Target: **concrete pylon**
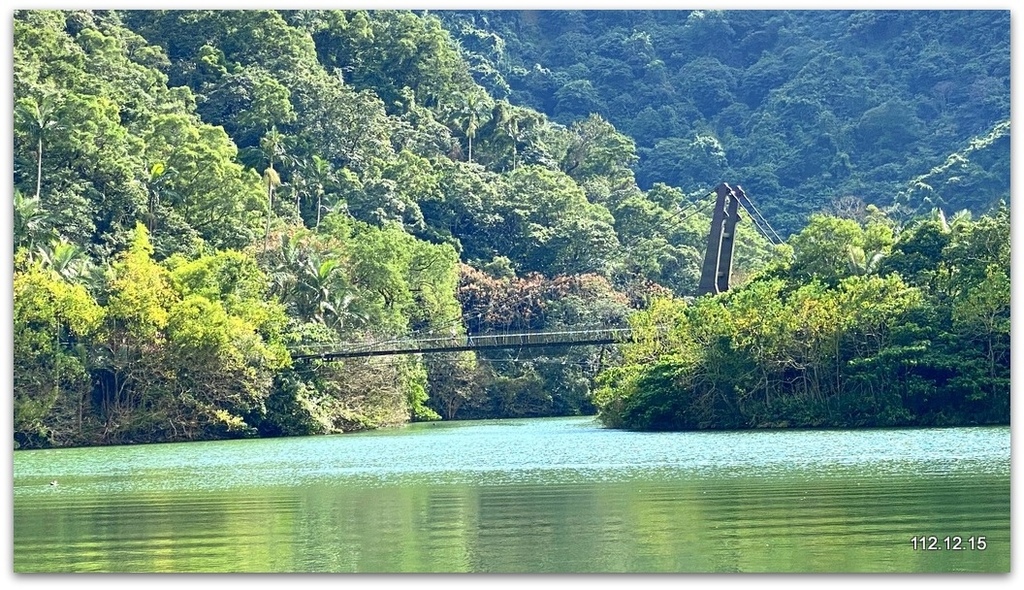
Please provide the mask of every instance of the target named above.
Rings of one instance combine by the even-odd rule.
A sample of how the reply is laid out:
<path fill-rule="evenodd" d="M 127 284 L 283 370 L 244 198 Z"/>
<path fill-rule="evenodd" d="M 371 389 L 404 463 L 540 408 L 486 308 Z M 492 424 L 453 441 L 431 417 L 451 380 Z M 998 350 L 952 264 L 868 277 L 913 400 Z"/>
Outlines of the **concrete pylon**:
<path fill-rule="evenodd" d="M 698 289 L 698 296 L 709 294 L 718 294 L 728 290 L 735 243 L 734 234 L 738 216 L 739 197 L 727 183 L 721 183 L 715 190 L 717 197 L 713 212 L 707 247 Z"/>

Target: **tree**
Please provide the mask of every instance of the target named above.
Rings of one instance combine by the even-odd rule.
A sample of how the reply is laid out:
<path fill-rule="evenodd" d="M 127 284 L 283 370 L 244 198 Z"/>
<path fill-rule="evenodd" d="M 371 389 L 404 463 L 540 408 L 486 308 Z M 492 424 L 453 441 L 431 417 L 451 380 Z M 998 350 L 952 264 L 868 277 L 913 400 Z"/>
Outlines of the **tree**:
<path fill-rule="evenodd" d="M 333 188 L 333 184 L 337 182 L 337 178 L 328 161 L 314 154 L 311 159 L 306 165 L 304 171 L 308 182 L 311 187 L 316 198 L 316 204 L 315 227 L 319 227 L 322 215 L 324 209 L 323 198 L 327 192 Z"/>
<path fill-rule="evenodd" d="M 804 279 L 817 278 L 829 284 L 837 284 L 840 279 L 850 274 L 850 260 L 859 257 L 854 249 L 859 249 L 859 256 L 863 259 L 864 231 L 856 221 L 817 214 L 812 216 L 807 226 L 790 240 L 795 256 L 791 269 L 795 276 Z"/>
<path fill-rule="evenodd" d="M 616 183 L 632 182 L 631 168 L 638 160 L 634 143 L 631 139 L 616 131 L 614 127 L 599 115 L 593 113 L 585 119 L 572 124 L 569 129 L 572 138 L 562 162 L 562 170 L 578 181 L 595 176 L 603 176 Z"/>
<path fill-rule="evenodd" d="M 986 269 L 984 279 L 965 293 L 954 305 L 952 312 L 953 329 L 960 338 L 961 351 L 977 350 L 985 361 L 981 378 L 976 381 L 977 392 L 971 397 L 976 401 L 983 401 L 1000 415 L 1009 410 L 1010 372 L 1010 279 L 1005 269 L 991 264 Z"/>
<path fill-rule="evenodd" d="M 86 273 L 90 262 L 86 253 L 81 247 L 63 240 L 40 247 L 39 257 L 43 267 L 52 270 L 65 280 L 74 281 Z"/>
<path fill-rule="evenodd" d="M 430 387 L 429 405 L 445 420 L 458 419 L 461 410 L 484 405 L 484 386 L 486 382 L 486 373 L 482 365 L 478 363 L 475 353 L 468 351 L 459 353 L 451 353 L 451 358 L 446 355 L 432 355 L 425 359 Z"/>
<path fill-rule="evenodd" d="M 556 104 L 553 115 L 556 119 L 567 123 L 574 119 L 581 119 L 594 114 L 605 114 L 606 106 L 597 91 L 589 80 L 577 79 L 566 83 L 554 93 Z"/>
<path fill-rule="evenodd" d="M 35 140 L 37 161 L 36 188 L 35 196 L 38 200 L 41 196 L 44 139 L 47 133 L 58 126 L 58 121 L 56 117 L 56 101 L 53 95 L 47 93 L 39 100 L 28 98 L 18 101 L 15 106 L 15 120 L 28 128 L 30 137 Z"/>
<path fill-rule="evenodd" d="M 492 205 L 495 214 L 485 236 L 496 251 L 505 253 L 521 269 L 549 273 L 567 272 L 608 271 L 618 244 L 612 224 L 614 219 L 604 206 L 589 203 L 584 193 L 571 178 L 562 173 L 531 165 L 522 167 L 503 176 L 500 194 Z"/>
<path fill-rule="evenodd" d="M 181 251 L 196 252 L 199 239 L 216 248 L 241 248 L 250 243 L 258 234 L 266 201 L 266 185 L 261 186 L 261 176 L 237 163 L 238 151 L 223 129 L 199 123 L 192 116 L 171 114 L 155 116 L 152 130 L 147 140 L 145 157 L 148 162 L 150 201 L 159 220 L 161 232 L 152 237 L 157 254 L 165 256 Z"/>
<path fill-rule="evenodd" d="M 89 348 L 94 339 L 100 336 L 104 319 L 104 311 L 82 286 L 71 283 L 38 262 L 31 262 L 22 254 L 15 262 L 15 273 L 13 281 L 13 374 L 14 436 L 19 445 L 26 447 L 75 444 L 88 440 L 90 430 L 89 405 L 91 390 Z"/>
<path fill-rule="evenodd" d="M 462 97 L 455 111 L 455 118 L 460 125 L 468 141 L 468 151 L 467 162 L 473 162 L 473 141 L 480 126 L 490 119 L 493 103 L 487 95 L 481 91 L 467 93 Z"/>
<path fill-rule="evenodd" d="M 267 218 L 264 248 L 265 250 L 269 240 L 271 220 L 273 216 L 274 198 L 274 192 L 281 184 L 281 179 L 274 167 L 274 160 L 283 155 L 282 135 L 277 130 L 275 125 L 261 140 L 260 145 L 266 156 L 268 164 L 263 173 L 263 182 L 267 192 Z"/>
<path fill-rule="evenodd" d="M 518 153 L 518 145 L 524 139 L 523 130 L 523 118 L 522 109 L 518 109 L 506 101 L 496 101 L 492 119 L 499 130 L 507 137 L 511 151 L 511 169 L 514 170 L 519 166 Z"/>
<path fill-rule="evenodd" d="M 198 91 L 205 99 L 197 106 L 198 113 L 209 123 L 222 125 L 240 148 L 260 145 L 260 141 L 274 128 L 295 122 L 296 114 L 290 100 L 290 89 L 265 69 L 265 64 L 244 66 L 214 81 L 202 83 Z"/>
<path fill-rule="evenodd" d="M 179 299 L 171 288 L 167 272 L 152 259 L 153 248 L 144 225 L 138 223 L 135 229 L 131 247 L 116 260 L 107 290 L 110 294 L 106 305 L 104 341 L 97 344 L 95 374 L 98 384 L 100 415 L 105 427 L 107 440 L 124 441 L 140 435 L 151 436 L 146 430 L 153 415 L 147 412 L 161 397 L 169 393 L 160 378 L 162 349 L 169 310 Z"/>
<path fill-rule="evenodd" d="M 13 227 L 14 244 L 15 248 L 24 247 L 31 251 L 40 243 L 45 243 L 56 237 L 52 227 L 53 221 L 48 208 L 44 207 L 38 197 L 27 197 L 19 190 L 15 188 L 13 198 L 14 212 Z"/>
<path fill-rule="evenodd" d="M 322 259 L 311 253 L 306 258 L 301 268 L 297 286 L 297 296 L 301 315 L 310 319 L 324 324 L 340 332 L 351 329 L 349 320 L 353 319 L 349 307 L 354 298 L 351 287 L 347 283 L 343 267 L 337 258 Z"/>
<path fill-rule="evenodd" d="M 698 190 L 711 190 L 720 180 L 729 166 L 728 158 L 724 147 L 718 139 L 711 135 L 702 134 L 693 136 L 689 139 L 673 137 L 658 141 L 652 149 L 640 150 L 642 162 L 639 166 L 637 177 L 643 186 L 657 182 L 679 187 L 688 192 Z"/>

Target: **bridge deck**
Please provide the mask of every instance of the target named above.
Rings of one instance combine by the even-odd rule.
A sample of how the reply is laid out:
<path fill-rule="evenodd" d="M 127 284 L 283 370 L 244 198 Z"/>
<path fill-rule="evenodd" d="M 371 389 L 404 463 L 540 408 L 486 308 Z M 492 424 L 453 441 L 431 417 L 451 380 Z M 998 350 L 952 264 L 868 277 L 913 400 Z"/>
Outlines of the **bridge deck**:
<path fill-rule="evenodd" d="M 630 328 L 602 328 L 585 330 L 530 332 L 507 334 L 490 334 L 433 338 L 415 338 L 356 344 L 332 344 L 299 347 L 292 351 L 292 358 L 296 360 L 312 359 L 329 360 L 347 358 L 420 353 L 425 353 L 566 346 L 613 344 L 626 340 L 630 333 Z"/>

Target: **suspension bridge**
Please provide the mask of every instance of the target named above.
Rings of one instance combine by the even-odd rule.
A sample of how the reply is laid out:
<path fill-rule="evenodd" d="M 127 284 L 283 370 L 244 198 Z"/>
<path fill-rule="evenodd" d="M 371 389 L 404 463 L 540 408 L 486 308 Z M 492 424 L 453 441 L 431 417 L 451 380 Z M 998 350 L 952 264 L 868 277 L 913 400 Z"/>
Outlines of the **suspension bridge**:
<path fill-rule="evenodd" d="M 359 357 L 430 353 L 595 345 L 614 345 L 629 341 L 631 336 L 630 328 L 602 326 L 567 330 L 465 335 L 452 334 L 443 336 L 431 335 L 351 343 L 329 343 L 302 345 L 292 348 L 291 355 L 293 360 L 335 360 Z M 758 233 L 774 246 L 783 241 L 740 187 L 723 183 L 705 196 L 716 195 L 711 215 L 711 223 L 697 296 L 723 293 L 729 289 L 735 243 L 734 237 L 740 206 L 745 210 Z M 676 225 L 701 210 L 701 198 L 685 207 L 681 207 L 674 216 Z"/>
<path fill-rule="evenodd" d="M 442 337 L 408 338 L 354 343 L 331 343 L 298 347 L 291 353 L 294 360 L 336 360 L 346 358 L 405 354 L 535 348 L 617 344 L 629 339 L 631 330 L 627 328 L 613 327 L 570 330 L 508 333 L 491 333 L 475 335 L 457 335 Z"/>

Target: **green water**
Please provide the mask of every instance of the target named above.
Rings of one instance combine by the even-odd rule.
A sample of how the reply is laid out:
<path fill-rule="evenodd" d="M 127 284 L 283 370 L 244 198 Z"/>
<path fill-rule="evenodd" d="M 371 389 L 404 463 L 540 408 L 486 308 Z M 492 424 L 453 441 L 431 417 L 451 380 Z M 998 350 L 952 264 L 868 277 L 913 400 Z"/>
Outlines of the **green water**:
<path fill-rule="evenodd" d="M 982 572 L 1010 571 L 1010 428 L 994 428 L 696 433 L 634 433 L 602 429 L 592 418 L 545 419 L 419 424 L 397 430 L 340 436 L 14 452 L 14 572 Z M 914 550 L 912 537 L 937 536 L 941 550 Z M 944 550 L 946 537 L 961 536 L 962 551 Z M 985 537 L 985 550 L 968 548 L 969 538 Z"/>

